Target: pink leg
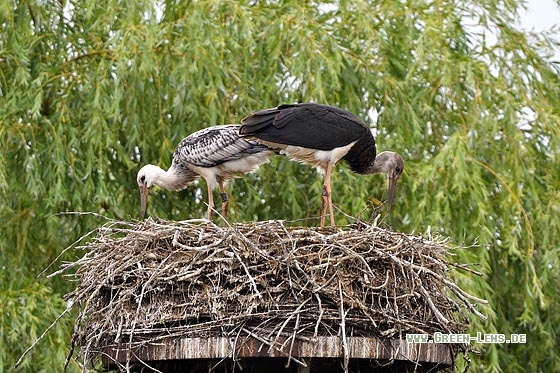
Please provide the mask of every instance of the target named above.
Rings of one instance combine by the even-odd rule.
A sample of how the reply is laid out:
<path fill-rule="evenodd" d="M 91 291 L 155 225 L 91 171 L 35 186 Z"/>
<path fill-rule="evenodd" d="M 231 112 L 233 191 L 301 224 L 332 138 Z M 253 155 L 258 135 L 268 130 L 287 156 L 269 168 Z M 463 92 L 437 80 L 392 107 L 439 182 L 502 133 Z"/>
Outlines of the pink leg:
<path fill-rule="evenodd" d="M 325 180 L 322 191 L 322 205 L 320 215 L 320 228 L 324 228 L 325 222 L 325 216 L 327 208 L 328 202 L 327 192 L 326 187 L 326 180 Z"/>
<path fill-rule="evenodd" d="M 226 194 L 223 182 L 220 182 L 219 185 L 221 193 L 222 207 L 222 215 L 225 220 L 227 218 L 228 208 L 228 203 L 229 205 L 227 193 Z"/>
<path fill-rule="evenodd" d="M 330 222 L 331 226 L 335 226 L 335 222 L 332 202 L 331 183 L 331 177 L 332 173 L 333 165 L 329 163 L 325 174 L 325 187 L 327 195 L 327 205 L 329 212 L 330 218 Z"/>
<path fill-rule="evenodd" d="M 212 220 L 212 214 L 214 207 L 214 203 L 212 189 L 209 185 L 208 187 L 208 203 L 207 218 L 208 220 Z"/>
<path fill-rule="evenodd" d="M 325 224 L 325 218 L 327 209 L 328 209 L 330 218 L 330 222 L 331 226 L 335 226 L 334 214 L 333 211 L 331 193 L 331 186 L 330 182 L 332 171 L 333 166 L 329 163 L 327 166 L 325 173 L 325 178 L 322 193 L 322 205 L 320 221 L 320 227 L 323 228 Z"/>

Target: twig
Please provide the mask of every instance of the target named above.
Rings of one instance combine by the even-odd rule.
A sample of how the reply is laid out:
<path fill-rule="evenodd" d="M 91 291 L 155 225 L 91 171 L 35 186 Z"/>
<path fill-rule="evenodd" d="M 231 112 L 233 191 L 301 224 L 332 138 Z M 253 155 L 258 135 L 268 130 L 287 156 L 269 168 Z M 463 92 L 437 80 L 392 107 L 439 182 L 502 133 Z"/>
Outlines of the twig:
<path fill-rule="evenodd" d="M 348 373 L 349 357 L 349 353 L 346 335 L 346 327 L 345 323 L 346 315 L 344 309 L 344 303 L 343 299 L 344 299 L 343 295 L 341 282 L 339 281 L 339 288 L 340 306 L 339 304 L 341 336 L 344 354 L 344 373 Z"/>
<path fill-rule="evenodd" d="M 318 331 L 321 320 L 324 313 L 324 309 L 323 311 L 321 300 L 318 294 L 316 293 L 314 293 L 315 298 L 317 299 L 319 310 L 319 314 L 318 314 L 316 323 L 314 331 L 313 338 L 317 338 L 318 334 Z"/>
<path fill-rule="evenodd" d="M 26 355 L 35 347 L 37 343 L 43 339 L 46 335 L 58 322 L 62 317 L 72 309 L 73 304 L 74 303 L 70 301 L 67 305 L 66 309 L 61 313 L 39 337 L 30 347 L 28 347 L 20 357 L 16 363 L 13 369 L 17 369 Z"/>
<path fill-rule="evenodd" d="M 245 328 L 241 329 L 250 336 L 265 344 L 269 346 L 269 348 L 273 349 L 281 353 L 285 356 L 287 356 L 285 352 L 279 348 L 273 345 L 273 342 L 267 340 L 258 335 L 253 333 L 249 330 Z M 302 361 L 293 357 L 294 356 L 289 356 L 288 358 L 294 361 L 298 364 L 302 366 L 306 366 L 305 362 Z"/>

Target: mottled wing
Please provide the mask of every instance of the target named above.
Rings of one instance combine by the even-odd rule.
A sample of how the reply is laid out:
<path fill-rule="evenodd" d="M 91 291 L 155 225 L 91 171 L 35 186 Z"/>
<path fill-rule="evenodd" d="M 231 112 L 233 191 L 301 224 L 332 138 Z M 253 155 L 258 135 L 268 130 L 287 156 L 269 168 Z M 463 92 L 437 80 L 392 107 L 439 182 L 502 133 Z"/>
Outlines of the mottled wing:
<path fill-rule="evenodd" d="M 221 125 L 207 128 L 196 132 L 183 139 L 176 148 L 173 157 L 173 162 L 177 164 L 188 163 L 201 167 L 213 167 L 221 164 L 225 162 L 241 158 L 253 154 L 269 150 L 266 146 L 247 139 L 239 137 L 239 125 Z"/>
<path fill-rule="evenodd" d="M 266 141 L 321 150 L 328 150 L 344 146 L 361 138 L 368 129 L 367 125 L 360 119 L 346 110 L 330 106 L 312 103 L 283 105 L 274 108 L 261 110 L 242 120 L 240 131 L 240 136 L 249 136 Z"/>

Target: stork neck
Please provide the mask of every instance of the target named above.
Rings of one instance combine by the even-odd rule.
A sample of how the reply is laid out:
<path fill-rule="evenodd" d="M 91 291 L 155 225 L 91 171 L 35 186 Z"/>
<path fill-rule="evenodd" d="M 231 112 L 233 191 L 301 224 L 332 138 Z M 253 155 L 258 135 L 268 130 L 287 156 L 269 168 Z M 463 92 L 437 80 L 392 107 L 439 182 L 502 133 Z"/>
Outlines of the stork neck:
<path fill-rule="evenodd" d="M 376 155 L 375 141 L 371 133 L 368 129 L 354 145 L 343 158 L 348 164 L 352 171 L 361 174 L 367 174 L 374 173 L 374 162 Z"/>
<path fill-rule="evenodd" d="M 166 171 L 160 168 L 156 171 L 157 173 L 154 183 L 165 189 L 172 191 L 177 191 L 183 189 L 189 185 L 196 178 L 196 174 L 192 173 L 192 171 L 188 172 L 182 172 L 183 170 L 179 168 L 172 166 Z"/>

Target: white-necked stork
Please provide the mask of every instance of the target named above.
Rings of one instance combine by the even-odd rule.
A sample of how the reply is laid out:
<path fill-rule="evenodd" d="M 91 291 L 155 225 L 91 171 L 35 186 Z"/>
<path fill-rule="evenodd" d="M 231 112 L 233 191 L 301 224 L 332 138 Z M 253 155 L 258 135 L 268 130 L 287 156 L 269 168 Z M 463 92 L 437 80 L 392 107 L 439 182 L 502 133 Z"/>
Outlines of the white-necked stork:
<path fill-rule="evenodd" d="M 331 225 L 335 226 L 331 195 L 331 176 L 334 165 L 342 159 L 347 162 L 353 172 L 361 174 L 387 173 L 389 182 L 387 210 L 391 209 L 397 182 L 404 169 L 404 162 L 401 156 L 394 152 L 385 151 L 376 156 L 375 140 L 371 131 L 363 121 L 352 113 L 336 107 L 314 103 L 302 103 L 298 104 L 285 104 L 277 107 L 257 111 L 242 120 L 240 136 L 251 138 L 280 152 L 297 161 L 316 167 L 325 176 L 322 194 L 322 208 L 319 226 L 324 227 L 325 215 L 328 207 Z"/>
<path fill-rule="evenodd" d="M 149 188 L 155 184 L 168 190 L 175 191 L 184 189 L 199 176 L 206 180 L 208 191 L 208 204 L 207 217 L 211 221 L 214 204 L 212 192 L 217 185 L 220 189 L 222 202 L 222 215 L 227 218 L 228 198 L 223 185 L 230 179 L 254 171 L 263 163 L 267 162 L 269 157 L 275 153 L 265 145 L 239 137 L 239 124 L 213 126 L 197 131 L 183 139 L 175 149 L 171 167 L 166 171 L 157 166 L 149 164 L 141 168 L 137 175 L 137 181 L 140 189 L 142 217 L 146 211 Z"/>

